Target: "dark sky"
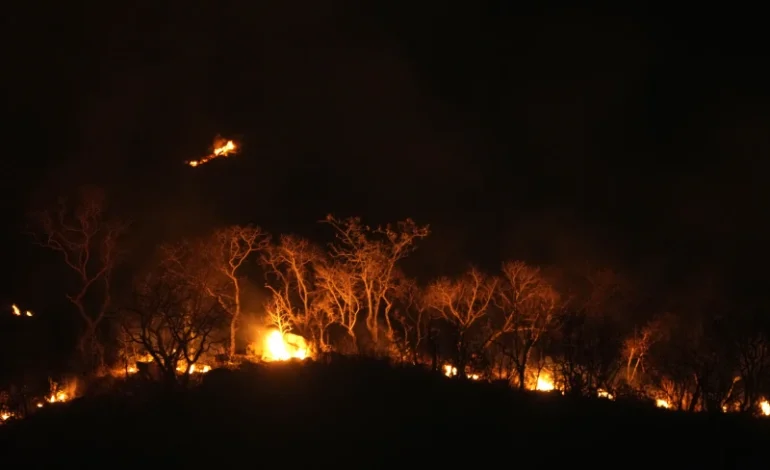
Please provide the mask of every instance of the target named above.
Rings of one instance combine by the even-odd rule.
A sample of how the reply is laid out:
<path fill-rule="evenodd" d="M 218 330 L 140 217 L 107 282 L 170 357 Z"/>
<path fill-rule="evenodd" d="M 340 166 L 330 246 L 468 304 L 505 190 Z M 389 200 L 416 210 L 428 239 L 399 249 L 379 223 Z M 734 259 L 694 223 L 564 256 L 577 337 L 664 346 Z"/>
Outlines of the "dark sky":
<path fill-rule="evenodd" d="M 219 223 L 255 222 L 273 231 L 290 230 L 313 236 L 323 214 L 361 215 L 374 223 L 409 217 L 433 225 L 434 233 L 415 258 L 421 275 L 451 272 L 473 262 L 492 269 L 505 257 L 548 263 L 612 263 L 669 283 L 705 270 L 762 279 L 767 235 L 765 171 L 770 142 L 766 63 L 758 12 L 701 11 L 514 9 L 514 2 L 359 2 L 302 0 L 267 2 L 133 2 L 125 7 L 108 2 L 25 3 L 5 10 L 3 88 L 7 102 L 2 184 L 8 250 L 4 261 L 16 274 L 1 296 L 34 300 L 47 268 L 19 234 L 26 211 L 82 183 L 104 184 L 125 215 L 135 219 L 139 238 L 150 240 L 181 235 Z M 181 162 L 204 155 L 216 134 L 237 138 L 244 151 L 237 157 L 190 170 Z"/>

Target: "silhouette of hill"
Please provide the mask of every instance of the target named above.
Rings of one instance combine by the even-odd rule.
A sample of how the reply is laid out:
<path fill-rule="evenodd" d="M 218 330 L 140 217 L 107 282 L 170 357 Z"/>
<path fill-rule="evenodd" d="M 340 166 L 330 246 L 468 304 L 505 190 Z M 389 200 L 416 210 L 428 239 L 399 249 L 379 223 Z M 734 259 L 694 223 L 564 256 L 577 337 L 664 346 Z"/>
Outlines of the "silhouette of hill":
<path fill-rule="evenodd" d="M 245 365 L 237 370 L 217 369 L 204 376 L 199 387 L 174 393 L 153 391 L 136 381 L 110 386 L 110 392 L 84 397 L 62 406 L 45 409 L 27 419 L 0 427 L 0 441 L 7 459 L 16 453 L 26 464 L 111 463 L 140 462 L 198 466 L 210 461 L 224 467 L 257 466 L 296 468 L 311 465 L 350 468 L 438 465 L 471 466 L 483 463 L 510 467 L 547 468 L 568 464 L 607 467 L 632 463 L 706 465 L 716 468 L 750 468 L 764 461 L 761 451 L 770 434 L 769 421 L 738 415 L 684 414 L 657 409 L 647 404 L 564 398 L 557 394 L 520 392 L 499 384 L 450 379 L 415 368 L 397 368 L 381 362 L 347 360 L 330 364 L 315 362 Z"/>

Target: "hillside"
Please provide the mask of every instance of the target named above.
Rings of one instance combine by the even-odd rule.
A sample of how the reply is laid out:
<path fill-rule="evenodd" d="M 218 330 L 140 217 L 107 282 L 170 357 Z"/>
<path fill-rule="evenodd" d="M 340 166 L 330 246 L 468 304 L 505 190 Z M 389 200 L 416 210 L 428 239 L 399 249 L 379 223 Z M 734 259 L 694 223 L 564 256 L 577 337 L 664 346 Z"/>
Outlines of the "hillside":
<path fill-rule="evenodd" d="M 644 462 L 666 464 L 676 461 L 691 465 L 703 463 L 719 468 L 741 468 L 761 462 L 763 444 L 770 436 L 770 422 L 736 415 L 681 414 L 644 406 L 599 400 L 571 400 L 558 395 L 518 392 L 501 385 L 454 380 L 415 369 L 395 369 L 385 364 L 359 361 L 328 365 L 310 362 L 244 366 L 236 371 L 217 369 L 207 374 L 199 388 L 173 394 L 141 393 L 135 388 L 74 401 L 0 428 L 0 443 L 6 455 L 22 453 L 26 464 L 82 463 L 155 459 L 176 465 L 199 464 L 205 460 L 231 466 L 257 462 L 291 468 L 308 465 L 365 468 L 393 462 L 403 465 L 488 462 L 506 466 L 545 467 L 565 464 L 603 467 Z"/>

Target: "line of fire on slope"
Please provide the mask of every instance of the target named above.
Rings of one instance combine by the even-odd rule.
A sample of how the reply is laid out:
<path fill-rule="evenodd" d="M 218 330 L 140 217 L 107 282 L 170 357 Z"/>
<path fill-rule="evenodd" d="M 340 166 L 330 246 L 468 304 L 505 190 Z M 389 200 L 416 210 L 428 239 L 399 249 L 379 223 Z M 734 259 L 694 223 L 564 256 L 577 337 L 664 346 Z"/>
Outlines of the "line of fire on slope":
<path fill-rule="evenodd" d="M 310 357 L 310 350 L 304 338 L 294 334 L 271 329 L 259 339 L 249 345 L 247 354 L 241 360 L 268 362 L 295 360 L 303 360 Z M 34 397 L 24 400 L 16 407 L 9 406 L 9 393 L 0 391 L 0 424 L 15 419 L 23 418 L 48 405 L 64 403 L 70 401 L 78 396 L 78 383 L 76 379 L 70 379 L 61 385 L 49 379 L 50 393 L 44 397 Z M 125 368 L 108 371 L 109 376 L 127 378 L 134 375 L 151 380 L 159 380 L 162 376 L 161 370 L 150 354 L 142 354 L 126 364 Z M 199 362 L 192 364 L 179 364 L 176 369 L 179 374 L 189 374 L 194 377 L 207 373 L 212 370 L 212 365 Z M 228 364 L 225 358 L 220 358 L 221 367 L 228 367 L 238 364 Z"/>
<path fill-rule="evenodd" d="M 305 339 L 301 336 L 271 328 L 248 346 L 246 356 L 240 357 L 240 361 L 229 362 L 224 358 L 209 358 L 219 367 L 225 368 L 239 366 L 238 362 L 277 362 L 297 360 L 313 359 L 313 354 Z M 62 385 L 50 380 L 50 393 L 44 397 L 31 399 L 32 407 L 24 403 L 20 410 L 12 410 L 7 405 L 6 400 L 0 400 L 0 424 L 15 419 L 22 418 L 47 405 L 67 402 L 78 396 L 78 389 L 76 380 L 71 380 Z M 159 380 L 162 376 L 161 370 L 150 355 L 144 354 L 127 364 L 125 368 L 108 372 L 110 376 L 127 378 L 134 375 L 151 380 Z M 525 386 L 527 390 L 550 393 L 564 394 L 564 389 L 554 379 L 554 375 L 546 366 L 529 373 Z M 176 369 L 179 374 L 188 374 L 192 376 L 199 376 L 213 370 L 212 366 L 200 361 L 194 364 L 180 364 Z M 466 377 L 472 381 L 495 381 L 508 380 L 504 377 L 488 376 L 466 369 Z M 458 376 L 458 369 L 451 364 L 443 364 L 442 371 L 446 377 L 453 378 Z M 760 410 L 763 415 L 770 416 L 770 402 L 763 399 L 760 403 Z M 655 398 L 656 407 L 667 409 L 672 408 L 665 398 Z M 597 398 L 615 400 L 613 394 L 601 389 L 597 391 Z"/>

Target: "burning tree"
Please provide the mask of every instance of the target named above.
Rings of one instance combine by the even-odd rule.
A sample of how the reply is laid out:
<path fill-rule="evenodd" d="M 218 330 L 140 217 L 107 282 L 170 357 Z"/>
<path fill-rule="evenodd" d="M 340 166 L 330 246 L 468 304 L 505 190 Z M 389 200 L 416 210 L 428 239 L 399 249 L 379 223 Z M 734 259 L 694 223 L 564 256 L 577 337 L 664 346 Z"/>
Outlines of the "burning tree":
<path fill-rule="evenodd" d="M 187 382 L 192 366 L 219 340 L 215 334 L 227 315 L 218 301 L 208 293 L 210 286 L 206 285 L 207 279 L 216 279 L 216 274 L 207 270 L 206 265 L 197 265 L 189 258 L 185 258 L 187 275 L 180 275 L 178 258 L 172 260 L 165 258 L 150 272 L 138 278 L 134 283 L 131 302 L 123 308 L 124 329 L 130 340 L 140 345 L 159 367 L 165 381 L 170 384 L 176 383 L 180 366 L 184 372 L 181 377 L 183 383 Z"/>
<path fill-rule="evenodd" d="M 365 310 L 365 325 L 374 344 L 378 344 L 380 337 L 380 320 L 384 319 L 388 327 L 388 339 L 392 340 L 393 331 L 389 316 L 391 303 L 386 300 L 387 296 L 392 295 L 395 287 L 395 271 L 398 261 L 407 256 L 414 249 L 416 240 L 426 237 L 429 233 L 429 226 L 420 226 L 410 219 L 382 227 L 372 228 L 363 224 L 359 218 L 350 218 L 341 220 L 329 215 L 324 222 L 334 228 L 337 242 L 330 245 L 330 255 L 335 262 L 346 266 L 345 272 L 350 273 L 358 285 L 362 305 Z"/>
<path fill-rule="evenodd" d="M 210 240 L 205 241 L 206 246 L 202 247 L 202 251 L 212 266 L 224 279 L 224 283 L 216 283 L 216 290 L 212 289 L 211 285 L 206 284 L 209 294 L 215 297 L 229 317 L 229 343 L 228 354 L 231 361 L 236 351 L 236 336 L 241 315 L 241 278 L 240 271 L 245 261 L 251 256 L 266 248 L 269 242 L 269 236 L 258 227 L 236 225 L 216 230 Z"/>
<path fill-rule="evenodd" d="M 539 269 L 529 266 L 522 262 L 517 261 L 503 264 L 502 275 L 497 285 L 495 301 L 503 316 L 502 325 L 495 329 L 491 339 L 493 341 L 499 338 L 505 345 L 506 354 L 511 360 L 517 376 L 519 388 L 524 388 L 526 372 L 532 350 L 546 333 L 550 331 L 557 323 L 560 310 L 558 292 L 543 277 Z"/>
<path fill-rule="evenodd" d="M 425 302 L 444 321 L 453 327 L 456 334 L 457 370 L 461 377 L 465 377 L 465 368 L 470 357 L 470 351 L 473 344 L 472 329 L 487 315 L 487 311 L 495 293 L 496 285 L 496 280 L 482 273 L 474 268 L 461 277 L 455 280 L 444 278 L 435 281 L 427 288 Z"/>
<path fill-rule="evenodd" d="M 262 253 L 261 261 L 266 270 L 267 282 L 266 286 L 273 296 L 266 307 L 273 324 L 283 333 L 295 327 L 301 335 L 311 341 L 315 347 L 321 350 L 327 349 L 326 330 L 334 321 L 334 317 L 327 315 L 327 309 L 322 308 L 322 290 L 317 288 L 317 271 L 324 262 L 323 254 L 315 245 L 304 239 L 292 236 L 282 236 L 277 244 L 269 245 Z"/>
<path fill-rule="evenodd" d="M 85 367 L 92 370 L 102 365 L 104 358 L 103 346 L 99 340 L 99 329 L 106 316 L 111 303 L 111 281 L 114 270 L 119 260 L 119 242 L 127 227 L 126 223 L 116 219 L 109 219 L 106 212 L 107 206 L 104 192 L 96 188 L 81 188 L 77 203 L 70 205 L 66 199 L 60 199 L 56 207 L 33 215 L 37 230 L 31 233 L 36 244 L 60 253 L 66 265 L 77 280 L 67 298 L 75 308 L 84 324 L 78 342 L 78 348 Z"/>

